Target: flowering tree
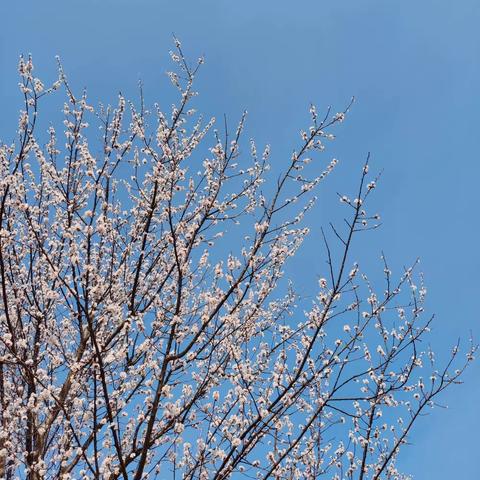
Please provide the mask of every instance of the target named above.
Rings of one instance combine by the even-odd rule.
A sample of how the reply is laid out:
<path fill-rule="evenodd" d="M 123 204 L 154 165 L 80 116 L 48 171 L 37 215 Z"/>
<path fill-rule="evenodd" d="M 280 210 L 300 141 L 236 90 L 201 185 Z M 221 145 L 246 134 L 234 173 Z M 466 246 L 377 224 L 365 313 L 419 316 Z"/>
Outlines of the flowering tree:
<path fill-rule="evenodd" d="M 296 294 L 281 281 L 285 262 L 295 254 L 308 230 L 302 224 L 304 214 L 313 204 L 312 190 L 336 167 L 333 159 L 316 178 L 308 175 L 309 158 L 322 152 L 335 124 L 343 121 L 347 112 L 319 117 L 311 106 L 311 126 L 301 133 L 300 143 L 277 180 L 269 181 L 269 147 L 259 154 L 253 141 L 247 153 L 240 148 L 244 117 L 235 132 L 214 133 L 214 144 L 208 151 L 202 145 L 215 120 L 203 124 L 191 107 L 194 79 L 201 62 L 190 68 L 176 42 L 176 73 L 168 74 L 181 97 L 169 114 L 128 103 L 121 95 L 116 108 L 95 109 L 72 91 L 60 65 L 58 80 L 48 89 L 33 74 L 32 59 L 20 59 L 19 69 L 24 103 L 14 144 L 0 144 L 0 479 L 140 479 L 144 478 L 223 479 L 231 478 L 314 479 L 401 479 L 394 462 L 417 418 L 447 386 L 457 383 L 475 348 L 457 365 L 458 350 L 456 346 L 446 367 L 435 367 L 433 353 L 420 344 L 431 323 L 421 315 L 425 290 L 410 267 L 395 281 L 384 259 L 385 283 L 378 294 L 349 254 L 355 236 L 376 226 L 377 216 L 368 215 L 364 206 L 375 186 L 364 164 L 355 196 L 339 196 L 349 213 L 342 228 L 334 226 L 323 235 L 328 269 L 319 282 L 318 296 L 306 313 L 295 310 Z M 43 98 L 62 87 L 66 92 L 62 138 L 52 126 L 42 142 L 38 126 Z M 89 120 L 101 125 L 101 142 L 92 134 L 87 138 Z"/>

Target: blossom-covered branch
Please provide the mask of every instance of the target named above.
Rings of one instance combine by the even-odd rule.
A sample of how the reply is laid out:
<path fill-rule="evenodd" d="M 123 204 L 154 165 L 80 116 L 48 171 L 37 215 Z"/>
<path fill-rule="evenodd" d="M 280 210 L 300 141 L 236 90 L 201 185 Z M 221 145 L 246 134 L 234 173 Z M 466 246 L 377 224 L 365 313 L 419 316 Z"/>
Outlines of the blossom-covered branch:
<path fill-rule="evenodd" d="M 0 146 L 0 479 L 110 479 L 177 478 L 205 480 L 234 478 L 313 479 L 402 479 L 394 463 L 418 416 L 436 402 L 438 394 L 458 380 L 477 348 L 472 345 L 463 361 L 456 345 L 446 366 L 440 368 L 422 340 L 428 333 L 431 321 L 423 312 L 425 289 L 413 266 L 394 278 L 383 256 L 385 284 L 378 292 L 350 255 L 356 236 L 377 227 L 379 217 L 365 210 L 377 180 L 371 179 L 367 162 L 359 169 L 360 181 L 354 196 L 339 195 L 348 212 L 342 226 L 331 225 L 323 235 L 328 267 L 313 304 L 303 313 L 296 306 L 297 296 L 284 279 L 285 263 L 295 255 L 308 232 L 303 216 L 315 203 L 314 190 L 337 166 L 337 160 L 325 161 L 322 153 L 336 125 L 344 120 L 351 105 L 339 113 L 320 116 L 312 105 L 310 127 L 300 133 L 298 149 L 282 163 L 284 171 L 272 181 L 269 146 L 259 153 L 254 142 L 243 142 L 245 114 L 232 134 L 226 126 L 214 131 L 215 119 L 204 122 L 194 109 L 194 81 L 203 60 L 190 67 L 177 40 L 170 79 L 180 97 L 169 112 L 146 108 L 142 98 L 138 107 L 120 95 L 116 108 L 91 107 L 85 92 L 77 96 L 59 64 L 59 78 L 48 88 L 35 76 L 31 57 L 19 59 L 20 87 L 24 100 L 15 141 Z M 55 90 L 65 90 L 63 133 L 51 125 L 45 138 L 41 106 Z M 100 139 L 93 131 L 90 123 L 101 128 Z"/>

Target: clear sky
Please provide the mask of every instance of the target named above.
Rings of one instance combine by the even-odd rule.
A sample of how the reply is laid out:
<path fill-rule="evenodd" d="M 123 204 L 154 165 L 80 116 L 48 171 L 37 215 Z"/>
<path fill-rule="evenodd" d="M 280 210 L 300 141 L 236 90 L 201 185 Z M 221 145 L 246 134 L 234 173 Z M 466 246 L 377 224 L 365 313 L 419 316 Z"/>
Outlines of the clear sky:
<path fill-rule="evenodd" d="M 397 273 L 419 255 L 429 293 L 428 308 L 437 315 L 431 343 L 441 352 L 459 337 L 468 338 L 470 329 L 479 340 L 480 263 L 479 186 L 480 124 L 480 2 L 476 0 L 305 0 L 301 1 L 271 0 L 198 0 L 180 1 L 146 0 L 18 1 L 2 0 L 0 7 L 0 139 L 12 139 L 21 101 L 17 86 L 16 67 L 19 53 L 33 53 L 38 75 L 49 80 L 55 77 L 55 55 L 60 55 L 71 82 L 77 88 L 87 87 L 94 101 L 114 101 L 117 91 L 134 97 L 138 78 L 143 79 L 147 99 L 169 104 L 171 93 L 165 82 L 172 31 L 181 39 L 187 55 L 205 54 L 207 62 L 198 80 L 199 108 L 209 115 L 227 115 L 234 122 L 245 108 L 249 111 L 247 135 L 271 144 L 274 162 L 286 161 L 308 119 L 308 103 L 341 110 L 353 94 L 358 99 L 327 155 L 341 159 L 339 168 L 322 188 L 319 207 L 307 217 L 313 232 L 292 267 L 291 276 L 300 290 L 310 295 L 323 268 L 318 226 L 336 216 L 335 191 L 350 188 L 368 151 L 372 152 L 372 168 L 384 171 L 373 206 L 383 217 L 382 229 L 361 239 L 358 257 L 367 259 L 369 271 L 382 271 L 378 253 L 383 249 Z M 420 480 L 474 480 L 480 478 L 478 433 L 480 429 L 480 361 L 465 375 L 465 384 L 443 395 L 449 410 L 434 410 L 430 417 L 421 420 L 411 438 L 413 446 L 405 449 L 401 463 L 405 470 Z"/>

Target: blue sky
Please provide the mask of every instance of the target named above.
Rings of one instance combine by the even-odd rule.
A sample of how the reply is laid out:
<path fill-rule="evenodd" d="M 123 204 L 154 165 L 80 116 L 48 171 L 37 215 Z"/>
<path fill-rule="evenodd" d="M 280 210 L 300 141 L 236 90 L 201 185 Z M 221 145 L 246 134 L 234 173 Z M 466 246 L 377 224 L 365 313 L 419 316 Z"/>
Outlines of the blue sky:
<path fill-rule="evenodd" d="M 249 111 L 247 135 L 271 144 L 275 162 L 286 161 L 302 127 L 307 125 L 309 102 L 340 111 L 354 94 L 356 103 L 327 155 L 341 159 L 340 167 L 322 188 L 319 206 L 307 217 L 313 232 L 292 267 L 291 275 L 302 292 L 313 293 L 315 280 L 323 268 L 318 226 L 338 215 L 335 191 L 350 188 L 368 151 L 372 154 L 372 168 L 384 171 L 372 208 L 382 214 L 383 228 L 361 240 L 357 251 L 372 272 L 383 269 L 378 260 L 382 248 L 396 272 L 419 256 L 429 292 L 428 308 L 437 315 L 431 343 L 439 350 L 445 349 L 460 336 L 467 340 L 471 329 L 478 340 L 480 333 L 478 312 L 480 259 L 478 194 L 480 138 L 478 121 L 480 73 L 480 3 L 476 0 L 360 0 L 328 1 L 244 0 L 240 2 L 217 0 L 171 2 L 147 0 L 15 2 L 6 0 L 0 5 L 0 105 L 0 139 L 12 138 L 21 101 L 17 87 L 16 66 L 19 53 L 33 53 L 38 75 L 46 79 L 55 77 L 55 55 L 60 55 L 72 84 L 77 88 L 88 87 L 92 100 L 114 101 L 117 91 L 135 97 L 137 80 L 143 79 L 147 99 L 169 103 L 171 93 L 165 80 L 172 32 L 181 39 L 188 56 L 206 55 L 206 64 L 198 80 L 199 110 L 220 117 L 225 113 L 234 122 L 245 108 Z M 480 366 L 479 362 L 465 375 L 465 384 L 443 395 L 448 410 L 437 410 L 418 424 L 411 439 L 414 446 L 404 450 L 402 466 L 418 479 L 480 479 L 477 433 L 480 429 Z"/>

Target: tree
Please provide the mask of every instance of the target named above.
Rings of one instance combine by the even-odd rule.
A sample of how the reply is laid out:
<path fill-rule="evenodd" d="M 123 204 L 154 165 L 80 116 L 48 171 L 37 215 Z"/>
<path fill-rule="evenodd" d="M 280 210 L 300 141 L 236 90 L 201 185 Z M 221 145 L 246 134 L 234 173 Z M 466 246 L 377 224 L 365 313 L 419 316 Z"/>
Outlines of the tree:
<path fill-rule="evenodd" d="M 190 68 L 176 40 L 176 52 L 171 54 L 177 70 L 169 75 L 181 98 L 169 113 L 147 111 L 142 98 L 138 107 L 119 96 L 117 108 L 94 108 L 73 92 L 59 63 L 59 79 L 48 89 L 33 74 L 32 58 L 20 58 L 19 70 L 25 109 L 20 114 L 17 141 L 0 145 L 0 273 L 1 277 L 0 356 L 0 477 L 7 479 L 103 479 L 180 478 L 189 479 L 266 478 L 401 479 L 394 462 L 415 421 L 446 387 L 456 383 L 476 348 L 471 345 L 465 361 L 456 366 L 459 351 L 456 345 L 446 366 L 436 368 L 433 353 L 421 343 L 432 320 L 423 316 L 424 288 L 410 267 L 395 281 L 384 258 L 385 289 L 379 294 L 349 256 L 353 240 L 363 231 L 375 228 L 378 217 L 367 214 L 365 205 L 376 185 L 369 177 L 368 161 L 362 166 L 358 189 L 352 199 L 340 196 L 349 213 L 342 227 L 334 226 L 323 235 L 328 271 L 320 280 L 318 296 L 307 312 L 298 311 L 294 290 L 281 279 L 286 261 L 296 253 L 309 229 L 302 226 L 305 212 L 313 205 L 312 191 L 337 165 L 334 159 L 314 178 L 308 172 L 309 156 L 321 153 L 333 127 L 344 120 L 349 108 L 338 114 L 319 117 L 314 106 L 310 110 L 312 123 L 278 179 L 270 180 L 268 146 L 260 155 L 252 141 L 247 155 L 240 148 L 245 115 L 234 132 L 214 132 L 214 145 L 207 151 L 202 145 L 215 120 L 204 125 L 191 106 L 195 94 L 193 82 L 202 60 Z M 44 143 L 39 128 L 43 98 L 61 87 L 66 91 L 64 139 L 51 126 Z M 101 124 L 101 143 L 88 128 L 89 120 Z"/>

